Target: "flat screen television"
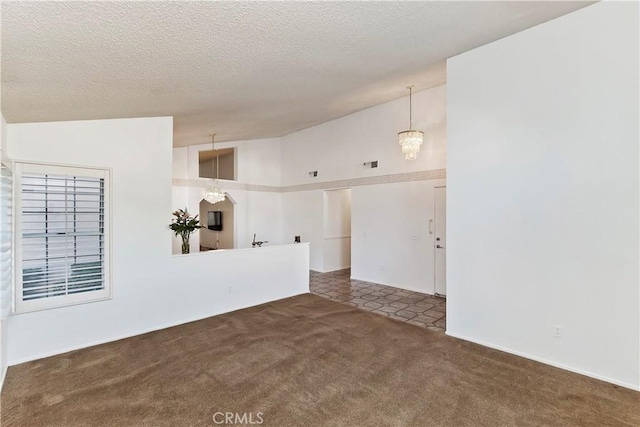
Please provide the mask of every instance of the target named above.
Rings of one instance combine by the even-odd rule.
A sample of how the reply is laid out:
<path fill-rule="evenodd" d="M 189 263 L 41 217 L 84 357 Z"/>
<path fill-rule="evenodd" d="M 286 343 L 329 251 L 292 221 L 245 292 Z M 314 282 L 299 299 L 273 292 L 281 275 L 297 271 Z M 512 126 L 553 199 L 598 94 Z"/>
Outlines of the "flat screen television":
<path fill-rule="evenodd" d="M 208 229 L 216 231 L 221 231 L 222 229 L 222 212 L 220 211 L 208 211 L 208 218 L 207 223 L 208 225 Z"/>

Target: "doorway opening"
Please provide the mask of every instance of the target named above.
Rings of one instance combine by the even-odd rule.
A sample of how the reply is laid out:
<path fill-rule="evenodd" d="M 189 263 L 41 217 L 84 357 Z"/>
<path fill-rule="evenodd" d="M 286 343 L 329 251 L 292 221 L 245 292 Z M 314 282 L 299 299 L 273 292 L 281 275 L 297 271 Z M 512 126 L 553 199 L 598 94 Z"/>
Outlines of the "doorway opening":
<path fill-rule="evenodd" d="M 351 267 L 351 189 L 338 189 L 334 190 L 325 190 L 323 196 L 323 271 L 326 272 L 345 269 Z"/>
<path fill-rule="evenodd" d="M 200 240 L 200 252 L 221 249 L 233 249 L 235 246 L 235 233 L 234 202 L 227 196 L 224 201 L 213 204 L 201 199 L 199 210 L 200 223 L 204 227 L 199 230 Z"/>

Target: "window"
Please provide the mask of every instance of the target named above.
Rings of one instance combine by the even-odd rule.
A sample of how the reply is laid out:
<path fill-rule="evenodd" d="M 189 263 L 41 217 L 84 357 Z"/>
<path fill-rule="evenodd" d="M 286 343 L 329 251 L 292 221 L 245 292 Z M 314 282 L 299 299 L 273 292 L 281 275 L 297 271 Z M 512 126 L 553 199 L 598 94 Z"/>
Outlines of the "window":
<path fill-rule="evenodd" d="M 108 170 L 78 168 L 18 163 L 16 167 L 16 312 L 22 312 L 50 308 L 110 298 L 109 269 L 109 219 L 110 174 Z"/>
<path fill-rule="evenodd" d="M 12 279 L 13 278 L 12 267 L 12 171 L 10 167 L 10 162 L 3 160 L 0 165 L 0 319 L 4 319 L 10 312 L 12 308 Z"/>

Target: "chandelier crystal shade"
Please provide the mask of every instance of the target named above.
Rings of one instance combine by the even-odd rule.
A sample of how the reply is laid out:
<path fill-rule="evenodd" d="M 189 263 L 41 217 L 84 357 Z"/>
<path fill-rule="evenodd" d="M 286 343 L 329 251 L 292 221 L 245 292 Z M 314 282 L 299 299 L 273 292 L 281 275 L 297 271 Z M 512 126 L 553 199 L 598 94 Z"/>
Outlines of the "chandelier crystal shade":
<path fill-rule="evenodd" d="M 220 187 L 216 186 L 217 180 L 214 184 L 203 189 L 202 194 L 202 198 L 206 201 L 211 204 L 215 204 L 224 201 L 226 197 L 225 194 Z"/>
<path fill-rule="evenodd" d="M 412 130 L 412 86 L 408 87 L 410 93 L 409 102 L 409 130 L 403 131 L 398 133 L 398 138 L 402 153 L 404 154 L 406 160 L 415 160 L 423 142 L 423 131 Z"/>
<path fill-rule="evenodd" d="M 215 204 L 221 202 L 225 200 L 226 196 L 224 192 L 220 187 L 218 182 L 219 172 L 219 156 L 216 156 L 216 178 L 212 184 L 206 187 L 202 191 L 202 198 L 206 201 L 211 204 Z M 212 149 L 215 156 L 215 134 L 212 134 Z"/>
<path fill-rule="evenodd" d="M 402 153 L 404 154 L 406 160 L 415 160 L 423 142 L 423 131 L 409 130 L 398 133 L 398 135 Z"/>

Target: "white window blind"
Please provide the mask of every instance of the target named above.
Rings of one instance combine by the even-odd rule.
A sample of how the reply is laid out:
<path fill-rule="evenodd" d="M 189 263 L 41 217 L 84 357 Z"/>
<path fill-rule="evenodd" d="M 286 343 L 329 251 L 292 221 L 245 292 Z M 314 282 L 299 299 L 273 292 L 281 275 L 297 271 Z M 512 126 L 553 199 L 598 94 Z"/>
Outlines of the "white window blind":
<path fill-rule="evenodd" d="M 0 165 L 0 318 L 5 319 L 12 309 L 12 292 L 13 288 L 12 283 L 13 276 L 12 269 L 12 210 L 13 174 L 8 162 L 2 162 Z"/>
<path fill-rule="evenodd" d="M 18 207 L 19 225 L 16 232 L 20 239 L 17 254 L 19 273 L 16 301 L 16 311 L 27 311 L 55 307 L 106 298 L 110 297 L 109 274 L 109 172 L 105 170 L 73 168 L 27 164 L 19 164 L 19 201 Z"/>

